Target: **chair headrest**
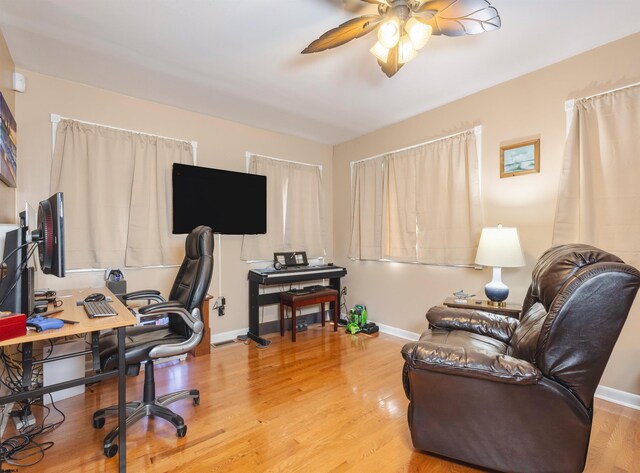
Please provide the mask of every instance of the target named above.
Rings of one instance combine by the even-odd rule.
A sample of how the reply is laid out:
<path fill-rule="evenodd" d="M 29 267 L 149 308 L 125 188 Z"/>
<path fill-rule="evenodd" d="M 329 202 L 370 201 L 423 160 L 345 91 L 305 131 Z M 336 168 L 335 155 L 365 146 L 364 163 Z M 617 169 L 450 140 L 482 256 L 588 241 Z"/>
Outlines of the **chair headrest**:
<path fill-rule="evenodd" d="M 185 253 L 187 258 L 192 259 L 196 259 L 202 255 L 213 256 L 213 245 L 212 230 L 209 226 L 200 225 L 190 232 L 185 241 Z"/>
<path fill-rule="evenodd" d="M 541 302 L 547 310 L 566 281 L 583 267 L 596 263 L 609 262 L 624 263 L 621 259 L 614 255 L 589 245 L 581 244 L 567 244 L 550 248 L 541 256 L 533 270 L 532 276 L 531 293 L 532 300 Z"/>

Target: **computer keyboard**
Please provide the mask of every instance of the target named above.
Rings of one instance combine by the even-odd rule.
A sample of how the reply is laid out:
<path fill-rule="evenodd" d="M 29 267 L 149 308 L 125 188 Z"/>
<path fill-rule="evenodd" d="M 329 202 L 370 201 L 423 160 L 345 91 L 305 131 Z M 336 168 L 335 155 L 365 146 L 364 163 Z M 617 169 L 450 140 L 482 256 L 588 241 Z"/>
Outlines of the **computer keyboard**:
<path fill-rule="evenodd" d="M 117 315 L 116 311 L 108 302 L 104 301 L 98 301 L 90 302 L 86 301 L 82 303 L 89 318 L 111 316 Z"/>

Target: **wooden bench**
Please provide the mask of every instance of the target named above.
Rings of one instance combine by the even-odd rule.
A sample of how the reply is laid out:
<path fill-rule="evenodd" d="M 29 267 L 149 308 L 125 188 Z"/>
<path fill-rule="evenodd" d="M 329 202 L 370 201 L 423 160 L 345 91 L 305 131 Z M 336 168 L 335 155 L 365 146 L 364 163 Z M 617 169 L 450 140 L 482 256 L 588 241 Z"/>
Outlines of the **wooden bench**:
<path fill-rule="evenodd" d="M 338 291 L 333 289 L 322 289 L 306 294 L 297 294 L 286 292 L 280 292 L 280 299 L 279 313 L 280 325 L 280 330 L 281 336 L 284 336 L 285 316 L 285 306 L 291 308 L 292 316 L 291 315 L 292 325 L 292 341 L 296 342 L 296 317 L 297 309 L 302 307 L 319 304 L 321 305 L 321 316 L 322 326 L 325 326 L 325 320 L 326 316 L 325 309 L 325 303 L 329 302 L 333 304 L 333 313 L 334 331 L 337 331 L 338 325 L 338 314 L 339 310 L 338 303 Z"/>

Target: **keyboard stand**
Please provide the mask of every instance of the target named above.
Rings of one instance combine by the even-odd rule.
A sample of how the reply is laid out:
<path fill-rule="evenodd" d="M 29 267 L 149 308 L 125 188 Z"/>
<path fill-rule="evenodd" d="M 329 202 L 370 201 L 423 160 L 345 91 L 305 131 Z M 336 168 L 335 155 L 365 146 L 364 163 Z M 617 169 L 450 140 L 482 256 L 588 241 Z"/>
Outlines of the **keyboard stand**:
<path fill-rule="evenodd" d="M 317 281 L 329 278 L 329 288 L 338 290 L 338 304 L 331 303 L 331 310 L 340 311 L 340 301 L 341 279 L 348 273 L 344 267 L 331 265 L 324 265 L 320 266 L 310 266 L 303 270 L 295 271 L 286 270 L 281 272 L 277 271 L 250 270 L 248 274 L 249 284 L 248 296 L 249 300 L 249 331 L 245 337 L 254 341 L 258 344 L 258 348 L 266 348 L 272 341 L 261 337 L 259 310 L 261 306 L 279 304 L 280 300 L 279 292 L 260 294 L 260 286 L 278 285 L 310 281 Z"/>

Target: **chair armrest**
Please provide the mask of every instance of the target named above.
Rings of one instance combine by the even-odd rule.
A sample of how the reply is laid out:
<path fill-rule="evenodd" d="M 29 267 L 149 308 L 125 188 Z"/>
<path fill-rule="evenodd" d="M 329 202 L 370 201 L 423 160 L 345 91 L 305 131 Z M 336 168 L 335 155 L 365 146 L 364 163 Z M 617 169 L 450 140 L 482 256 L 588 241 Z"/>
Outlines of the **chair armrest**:
<path fill-rule="evenodd" d="M 137 309 L 139 314 L 144 315 L 156 315 L 164 313 L 169 312 L 169 309 L 183 308 L 182 304 L 176 301 L 170 301 L 168 302 L 159 302 L 143 306 Z"/>
<path fill-rule="evenodd" d="M 515 330 L 519 323 L 518 319 L 498 314 L 471 309 L 464 309 L 436 306 L 427 311 L 426 317 L 430 325 L 437 328 L 453 330 L 462 330 L 490 337 L 505 343 L 509 342 Z"/>
<path fill-rule="evenodd" d="M 140 290 L 127 293 L 121 296 L 124 301 L 135 300 L 153 300 L 157 302 L 165 302 L 165 299 L 161 295 L 159 291 L 155 290 Z"/>
<path fill-rule="evenodd" d="M 150 304 L 139 309 L 139 312 L 146 316 L 168 315 L 173 314 L 180 316 L 183 320 L 190 328 L 192 332 L 191 336 L 186 340 L 179 343 L 159 345 L 150 350 L 149 355 L 152 358 L 160 358 L 183 354 L 188 352 L 195 348 L 200 342 L 202 338 L 204 330 L 204 324 L 201 319 L 200 312 L 198 308 L 193 309 L 192 313 L 186 310 L 181 303 L 174 301 L 169 302 Z"/>
<path fill-rule="evenodd" d="M 418 341 L 406 344 L 402 349 L 402 354 L 405 360 L 412 369 L 429 371 L 512 384 L 525 385 L 536 384 L 542 377 L 541 371 L 530 362 L 502 354 L 498 354 L 482 350 L 476 350 L 463 347 L 443 346 L 427 342 Z"/>

